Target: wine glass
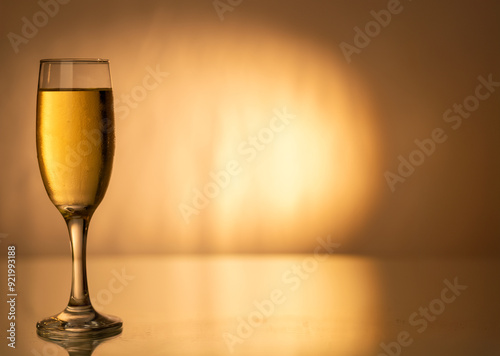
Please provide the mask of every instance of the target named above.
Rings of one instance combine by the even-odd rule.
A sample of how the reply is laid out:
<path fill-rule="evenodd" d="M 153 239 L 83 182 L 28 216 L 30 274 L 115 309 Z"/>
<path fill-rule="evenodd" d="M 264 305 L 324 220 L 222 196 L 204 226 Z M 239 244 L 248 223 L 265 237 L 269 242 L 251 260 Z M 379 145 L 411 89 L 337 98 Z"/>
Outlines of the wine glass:
<path fill-rule="evenodd" d="M 86 246 L 87 232 L 90 220 L 95 210 L 104 197 L 110 178 L 115 144 L 114 127 L 113 99 L 109 66 L 109 61 L 104 59 L 42 59 L 40 63 L 37 104 L 36 135 L 37 156 L 43 183 L 50 199 L 65 219 L 69 233 L 72 255 L 72 282 L 69 302 L 64 311 L 37 323 L 37 333 L 41 336 L 55 340 L 65 340 L 69 338 L 106 337 L 120 333 L 122 328 L 122 321 L 117 317 L 100 314 L 93 309 L 89 296 L 86 272 Z"/>

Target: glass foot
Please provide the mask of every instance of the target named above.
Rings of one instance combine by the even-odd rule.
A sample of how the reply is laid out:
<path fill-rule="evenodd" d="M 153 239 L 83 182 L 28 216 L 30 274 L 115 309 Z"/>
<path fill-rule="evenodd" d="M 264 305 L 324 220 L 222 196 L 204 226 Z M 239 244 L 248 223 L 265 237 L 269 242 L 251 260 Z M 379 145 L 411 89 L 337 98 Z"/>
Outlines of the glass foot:
<path fill-rule="evenodd" d="M 122 330 L 122 322 L 120 318 L 113 316 L 100 314 L 91 307 L 68 307 L 63 312 L 38 322 L 36 326 L 38 335 L 44 338 L 52 340 L 85 339 L 83 338 L 105 338 L 120 334 Z"/>

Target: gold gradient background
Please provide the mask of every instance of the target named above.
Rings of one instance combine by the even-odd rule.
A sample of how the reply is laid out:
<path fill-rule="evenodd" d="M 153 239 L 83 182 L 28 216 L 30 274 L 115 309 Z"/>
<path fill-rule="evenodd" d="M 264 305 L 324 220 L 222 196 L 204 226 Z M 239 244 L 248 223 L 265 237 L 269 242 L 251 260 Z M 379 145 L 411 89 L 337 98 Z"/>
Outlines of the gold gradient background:
<path fill-rule="evenodd" d="M 34 337 L 35 321 L 64 306 L 71 281 L 67 230 L 62 218 L 46 195 L 38 169 L 35 144 L 35 114 L 38 67 L 40 58 L 75 57 L 101 57 L 110 59 L 115 101 L 142 85 L 150 67 L 170 74 L 124 117 L 117 116 L 115 161 L 108 191 L 90 224 L 88 244 L 90 297 L 98 306 L 100 293 L 107 290 L 115 272 L 124 269 L 135 278 L 99 310 L 123 317 L 126 326 L 120 339 L 99 347 L 95 354 L 179 353 L 220 355 L 228 352 L 220 335 L 237 327 L 236 317 L 247 317 L 255 300 L 263 300 L 275 288 L 289 289 L 280 278 L 293 265 L 302 263 L 327 236 L 340 245 L 319 267 L 260 330 L 238 349 L 244 354 L 371 355 L 382 353 L 379 343 L 394 341 L 412 311 L 438 297 L 446 277 L 471 286 L 421 338 L 403 352 L 408 355 L 441 354 L 496 354 L 498 350 L 498 261 L 500 245 L 500 142 L 500 90 L 496 91 L 455 131 L 442 118 L 444 112 L 474 92 L 480 75 L 500 81 L 500 4 L 495 1 L 402 1 L 403 10 L 348 64 L 338 46 L 343 41 L 353 44 L 354 26 L 364 27 L 372 18 L 369 11 L 385 9 L 388 1 L 284 1 L 244 0 L 220 22 L 211 0 L 175 1 L 70 1 L 15 54 L 6 36 L 10 32 L 20 33 L 24 16 L 30 19 L 40 8 L 36 1 L 0 2 L 0 210 L 0 247 L 16 243 L 19 260 L 19 345 L 32 353 L 45 345 Z M 383 173 L 397 171 L 399 154 L 406 158 L 417 148 L 413 140 L 429 138 L 435 128 L 442 128 L 449 137 L 392 194 Z M 231 159 L 240 163 L 242 171 L 187 225 L 178 209 L 181 203 L 191 204 L 194 189 L 202 189 L 211 180 L 210 173 L 222 170 Z M 296 116 L 250 163 L 238 151 L 238 145 L 268 126 L 277 108 Z"/>
<path fill-rule="evenodd" d="M 117 119 L 117 147 L 112 178 L 106 197 L 93 218 L 89 233 L 90 254 L 227 253 L 311 253 L 317 244 L 316 237 L 329 235 L 342 246 L 339 252 L 399 256 L 498 256 L 499 246 L 499 92 L 494 92 L 455 132 L 442 118 L 444 111 L 474 92 L 479 74 L 500 81 L 500 10 L 497 2 L 402 2 L 403 9 L 348 65 L 338 45 L 344 41 L 352 44 L 355 26 L 363 27 L 372 18 L 369 11 L 384 9 L 388 2 L 308 1 L 279 1 L 244 1 L 220 21 L 211 1 L 73 1 L 60 6 L 59 13 L 15 54 L 6 36 L 10 31 L 20 35 L 23 15 L 30 19 L 40 9 L 36 2 L 2 2 L 0 56 L 0 163 L 0 231 L 17 244 L 20 253 L 28 255 L 68 254 L 67 233 L 62 219 L 47 197 L 37 167 L 35 144 L 35 102 L 39 59 L 59 57 L 109 57 L 116 100 L 141 85 L 149 66 L 170 74 L 125 117 Z M 430 137 L 431 131 L 440 126 L 449 137 L 393 194 L 385 182 L 384 171 L 397 171 L 399 154 L 407 157 L 416 147 L 413 141 Z M 191 202 L 194 190 L 210 182 L 210 171 L 219 171 L 233 158 L 241 164 L 242 172 L 187 225 L 182 217 L 178 204 Z M 284 108 L 296 118 L 249 164 L 236 150 L 240 143 L 269 125 L 274 110 Z"/>

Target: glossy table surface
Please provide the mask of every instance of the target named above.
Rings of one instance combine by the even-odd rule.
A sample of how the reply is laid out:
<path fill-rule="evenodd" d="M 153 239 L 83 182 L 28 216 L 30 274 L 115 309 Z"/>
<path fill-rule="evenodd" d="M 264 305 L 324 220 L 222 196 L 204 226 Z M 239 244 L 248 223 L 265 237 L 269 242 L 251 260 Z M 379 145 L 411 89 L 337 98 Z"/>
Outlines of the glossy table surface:
<path fill-rule="evenodd" d="M 71 281 L 71 266 L 69 258 L 56 257 L 18 258 L 16 262 L 16 349 L 9 347 L 5 336 L 8 325 L 9 304 L 4 301 L 0 306 L 1 334 L 0 355 L 131 355 L 344 355 L 348 356 L 381 355 L 482 355 L 500 355 L 500 260 L 490 259 L 387 259 L 337 255 L 230 255 L 196 256 L 148 256 L 88 257 L 88 275 L 91 298 L 96 310 L 122 317 L 124 325 L 121 335 L 105 341 L 88 340 L 80 344 L 55 345 L 36 337 L 35 321 L 61 311 L 67 303 Z M 8 300 L 6 259 L 2 258 L 0 267 L 2 299 Z"/>

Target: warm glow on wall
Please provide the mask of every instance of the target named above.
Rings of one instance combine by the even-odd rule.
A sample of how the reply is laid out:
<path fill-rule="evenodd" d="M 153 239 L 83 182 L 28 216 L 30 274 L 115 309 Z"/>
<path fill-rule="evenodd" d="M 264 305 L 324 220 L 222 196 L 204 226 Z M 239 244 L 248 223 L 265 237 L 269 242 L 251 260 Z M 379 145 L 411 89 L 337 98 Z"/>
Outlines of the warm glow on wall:
<path fill-rule="evenodd" d="M 330 235 L 339 243 L 355 235 L 376 202 L 376 186 L 383 182 L 378 127 L 368 92 L 358 73 L 332 48 L 306 34 L 299 35 L 283 27 L 249 18 L 222 24 L 216 18 L 168 18 L 169 10 L 163 9 L 151 17 L 138 17 L 133 31 L 126 21 L 89 26 L 80 33 L 50 32 L 71 25 L 70 17 L 57 17 L 57 27 L 47 27 L 45 35 L 58 40 L 44 42 L 43 51 L 19 66 L 32 69 L 29 75 L 17 84 L 33 88 L 29 107 L 20 99 L 13 98 L 11 111 L 23 119 L 22 123 L 32 131 L 20 127 L 24 138 L 18 144 L 30 160 L 23 161 L 29 171 L 29 194 L 14 197 L 33 204 L 26 204 L 38 213 L 23 212 L 37 219 L 32 226 L 22 225 L 19 211 L 1 208 L 7 223 L 3 230 L 30 237 L 26 252 L 34 253 L 43 250 L 58 254 L 67 252 L 67 237 L 63 221 L 45 194 L 38 170 L 34 145 L 35 94 L 38 57 L 109 57 L 112 76 L 116 118 L 116 150 L 112 176 L 108 191 L 92 220 L 89 236 L 90 253 L 237 252 L 311 252 L 316 245 L 316 237 Z M 99 38 L 102 33 L 119 34 L 120 41 L 88 42 L 87 38 Z"/>
<path fill-rule="evenodd" d="M 115 81 L 121 87 L 132 88 L 152 69 L 162 72 L 165 79 L 119 122 L 117 159 L 118 163 L 110 189 L 110 194 L 127 191 L 133 196 L 133 206 L 121 207 L 121 214 L 129 208 L 135 223 L 130 225 L 143 240 L 155 245 L 202 251 L 305 251 L 313 249 L 316 235 L 333 233 L 339 241 L 357 223 L 361 222 L 373 201 L 373 184 L 378 162 L 378 138 L 369 101 L 358 78 L 347 70 L 345 64 L 338 66 L 336 57 L 313 42 L 276 31 L 247 25 L 236 34 L 217 29 L 202 33 L 197 46 L 191 46 L 182 34 L 190 33 L 185 28 L 166 38 L 154 36 L 148 39 L 145 48 L 154 48 L 159 60 L 141 73 L 130 77 L 127 84 L 116 74 L 127 71 L 115 60 Z M 118 105 L 124 105 L 119 86 L 114 86 Z M 108 232 L 116 234 L 116 225 Z M 132 176 L 129 169 L 137 170 Z"/>

